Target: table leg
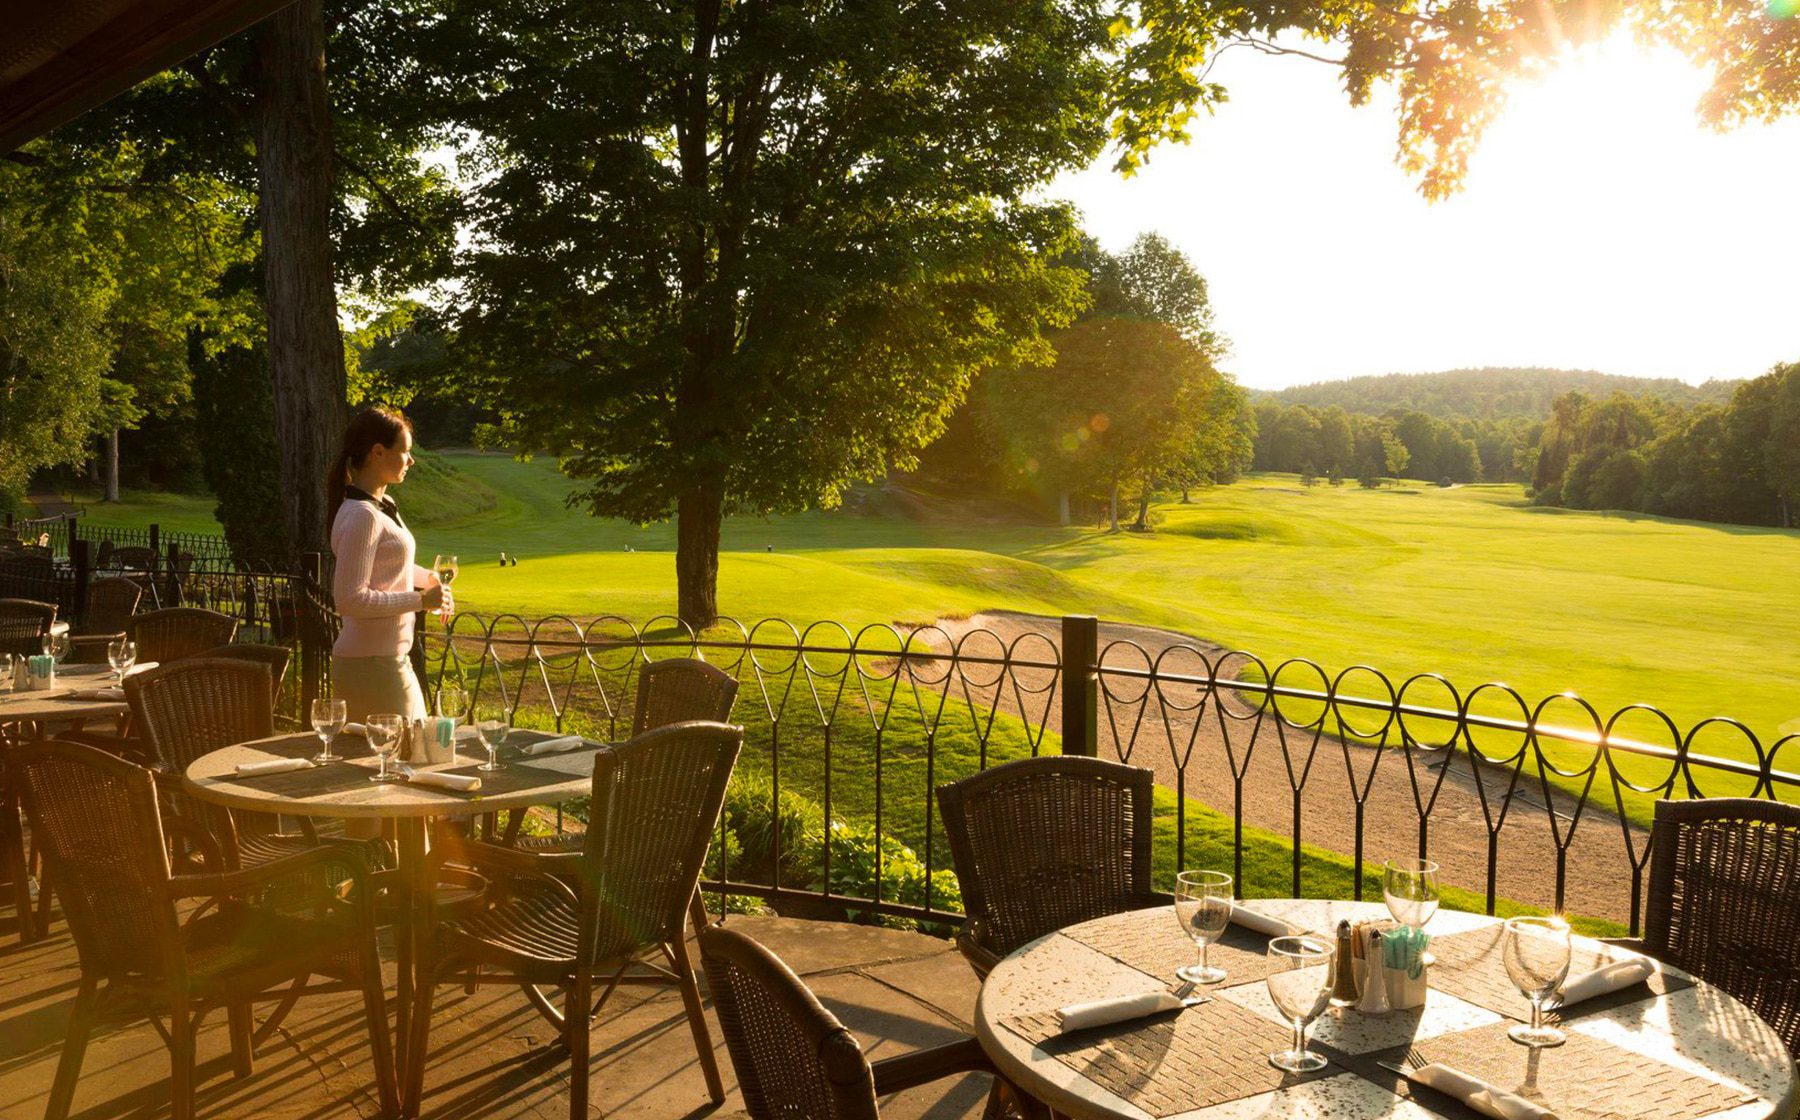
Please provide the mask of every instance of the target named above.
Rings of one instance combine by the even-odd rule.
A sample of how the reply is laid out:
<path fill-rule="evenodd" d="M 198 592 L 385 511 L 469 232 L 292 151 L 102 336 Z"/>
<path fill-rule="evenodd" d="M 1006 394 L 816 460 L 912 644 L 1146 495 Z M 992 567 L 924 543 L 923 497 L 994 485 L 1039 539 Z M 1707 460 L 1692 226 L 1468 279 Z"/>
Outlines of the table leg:
<path fill-rule="evenodd" d="M 429 870 L 425 849 L 426 818 L 409 817 L 396 820 L 401 893 L 403 897 L 397 900 L 394 931 L 397 963 L 396 1068 L 402 1085 L 409 1073 L 404 1064 L 408 1053 L 415 993 L 418 937 L 430 934 L 420 919 L 420 910 L 429 894 L 429 886 L 426 880 Z"/>

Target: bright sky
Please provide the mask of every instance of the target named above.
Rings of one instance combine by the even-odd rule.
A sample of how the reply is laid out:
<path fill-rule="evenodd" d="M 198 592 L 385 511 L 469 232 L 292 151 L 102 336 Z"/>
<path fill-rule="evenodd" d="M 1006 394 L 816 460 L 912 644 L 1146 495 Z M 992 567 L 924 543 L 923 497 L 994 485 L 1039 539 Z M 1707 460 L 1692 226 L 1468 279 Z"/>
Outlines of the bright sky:
<path fill-rule="evenodd" d="M 1213 72 L 1233 97 L 1213 118 L 1197 121 L 1191 146 L 1159 149 L 1144 172 L 1125 181 L 1102 165 L 1059 181 L 1049 193 L 1074 200 L 1105 248 L 1121 250 L 1141 231 L 1158 230 L 1183 249 L 1207 278 L 1220 326 L 1235 344 L 1227 366 L 1247 385 L 1266 388 L 1365 374 L 1487 366 L 1547 366 L 1688 379 L 1756 376 L 1778 361 L 1800 359 L 1800 228 L 1788 206 L 1800 174 L 1800 117 L 1716 134 L 1700 125 L 1693 110 L 1706 79 L 1679 56 L 1615 40 L 1583 54 L 1540 83 L 1521 85 L 1477 152 L 1463 193 L 1430 205 L 1392 161 L 1397 133 L 1392 97 L 1352 110 L 1331 67 L 1301 59 L 1230 51 Z"/>

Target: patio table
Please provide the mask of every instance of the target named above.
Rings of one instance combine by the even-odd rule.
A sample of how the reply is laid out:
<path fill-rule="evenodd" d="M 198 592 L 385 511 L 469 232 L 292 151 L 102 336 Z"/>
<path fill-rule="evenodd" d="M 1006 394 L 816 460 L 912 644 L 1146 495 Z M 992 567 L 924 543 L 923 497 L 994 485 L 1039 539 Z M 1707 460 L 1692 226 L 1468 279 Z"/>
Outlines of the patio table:
<path fill-rule="evenodd" d="M 185 789 L 196 798 L 230 808 L 294 817 L 392 821 L 397 840 L 399 902 L 394 929 L 397 979 L 396 1054 L 407 1054 L 419 937 L 430 935 L 429 915 L 422 913 L 432 885 L 427 881 L 426 842 L 429 819 L 471 816 L 562 802 L 590 794 L 594 752 L 605 744 L 586 740 L 583 748 L 539 756 L 505 758 L 505 769 L 481 774 L 483 791 L 464 793 L 403 782 L 374 783 L 368 780 L 379 761 L 358 736 L 339 735 L 334 751 L 347 757 L 323 767 L 248 778 L 236 777 L 238 765 L 282 758 L 306 758 L 318 752 L 319 740 L 313 733 L 281 735 L 223 748 L 196 759 L 182 776 Z M 484 751 L 453 763 L 413 766 L 412 770 L 471 772 Z M 547 732 L 514 731 L 506 749 L 553 737 Z"/>
<path fill-rule="evenodd" d="M 1425 929 L 1433 937 L 1428 996 L 1424 1008 L 1377 1015 L 1333 1008 L 1313 1022 L 1308 1047 L 1331 1060 L 1318 1074 L 1290 1075 L 1270 1066 L 1267 1054 L 1291 1048 L 1291 1032 L 1267 996 L 1267 937 L 1235 926 L 1211 950 L 1211 963 L 1228 969 L 1222 984 L 1197 990 L 1210 998 L 1197 1006 L 1128 1023 L 1058 1035 L 1053 1009 L 1073 1003 L 1175 987 L 1174 968 L 1197 961 L 1197 950 L 1177 927 L 1171 907 L 1157 907 L 1069 927 L 1025 945 L 996 966 L 983 984 L 975 1013 L 978 1038 L 1000 1072 L 1023 1090 L 1074 1120 L 1217 1120 L 1272 1115 L 1362 1120 L 1378 1117 L 1473 1117 L 1479 1114 L 1453 1098 L 1413 1084 L 1381 1065 L 1440 1061 L 1511 1091 L 1535 1096 L 1565 1120 L 1709 1117 L 1730 1120 L 1789 1116 L 1795 1101 L 1795 1067 L 1778 1035 L 1746 1006 L 1712 985 L 1663 965 L 1650 982 L 1574 1005 L 1556 1016 L 1570 1039 L 1561 1047 L 1532 1051 L 1506 1038 L 1508 1027 L 1529 1017 L 1528 1003 L 1508 982 L 1500 956 L 1500 919 L 1441 909 Z M 1383 904 L 1285 899 L 1253 901 L 1255 909 L 1324 935 L 1340 921 L 1386 917 Z M 1577 935 L 1571 974 L 1632 953 Z"/>
<path fill-rule="evenodd" d="M 43 738 L 52 726 L 123 717 L 130 711 L 124 701 L 74 699 L 73 692 L 110 684 L 114 673 L 107 665 L 63 665 L 58 671 L 59 686 L 50 690 L 12 691 L 10 682 L 0 683 L 0 752 L 12 743 Z M 0 856 L 8 882 L 12 883 L 21 941 L 30 942 L 39 936 L 37 917 L 31 905 L 18 800 L 10 782 L 0 782 Z"/>

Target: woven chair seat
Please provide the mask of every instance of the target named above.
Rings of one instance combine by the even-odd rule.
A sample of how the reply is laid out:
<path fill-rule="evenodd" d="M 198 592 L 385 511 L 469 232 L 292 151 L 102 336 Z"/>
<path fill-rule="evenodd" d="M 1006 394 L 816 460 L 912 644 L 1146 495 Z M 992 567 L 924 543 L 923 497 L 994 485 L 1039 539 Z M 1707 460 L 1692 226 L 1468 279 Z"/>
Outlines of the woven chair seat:
<path fill-rule="evenodd" d="M 190 996 L 236 988 L 261 990 L 289 975 L 311 972 L 349 981 L 359 977 L 357 934 L 353 922 L 325 922 L 317 918 L 288 915 L 260 907 L 243 907 L 202 916 L 189 924 L 187 939 L 187 989 Z"/>
<path fill-rule="evenodd" d="M 578 952 L 580 911 L 564 896 L 548 892 L 515 897 L 481 913 L 442 922 L 437 929 L 437 952 L 444 956 L 473 957 L 485 963 L 509 967 L 523 976 L 543 975 L 555 979 L 574 969 Z M 632 938 L 620 936 L 597 945 L 596 961 L 615 960 L 632 954 L 638 946 Z"/>

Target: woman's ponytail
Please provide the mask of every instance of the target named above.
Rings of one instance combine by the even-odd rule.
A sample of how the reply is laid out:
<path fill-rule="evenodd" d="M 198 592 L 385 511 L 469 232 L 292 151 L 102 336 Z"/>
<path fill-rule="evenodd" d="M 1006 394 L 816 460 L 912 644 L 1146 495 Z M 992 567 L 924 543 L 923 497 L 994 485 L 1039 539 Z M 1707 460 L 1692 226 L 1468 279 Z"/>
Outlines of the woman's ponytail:
<path fill-rule="evenodd" d="M 377 406 L 363 409 L 351 419 L 345 431 L 341 450 L 326 472 L 327 516 L 332 519 L 344 499 L 350 472 L 363 464 L 373 447 L 379 445 L 390 447 L 399 441 L 401 434 L 412 430 L 410 422 L 399 411 Z"/>

